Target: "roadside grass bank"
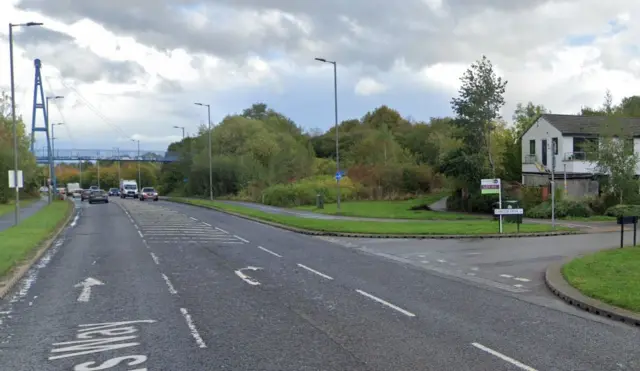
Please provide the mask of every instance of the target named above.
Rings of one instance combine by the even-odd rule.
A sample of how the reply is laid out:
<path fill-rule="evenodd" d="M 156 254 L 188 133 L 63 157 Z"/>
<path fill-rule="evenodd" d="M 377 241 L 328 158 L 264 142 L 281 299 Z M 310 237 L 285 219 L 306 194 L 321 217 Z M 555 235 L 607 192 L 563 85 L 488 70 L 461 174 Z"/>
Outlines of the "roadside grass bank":
<path fill-rule="evenodd" d="M 337 210 L 337 203 L 325 204 L 323 209 L 318 209 L 315 205 L 309 206 L 302 206 L 296 207 L 296 209 L 314 212 L 320 214 L 375 218 L 400 219 L 431 220 L 475 220 L 486 219 L 486 216 L 442 211 L 434 211 L 425 209 L 421 209 L 421 207 L 430 205 L 445 197 L 448 193 L 439 193 L 426 196 L 421 198 L 402 201 L 355 201 L 341 202 L 341 209 Z"/>
<path fill-rule="evenodd" d="M 4 215 L 14 211 L 15 209 L 15 202 L 16 201 L 12 200 L 8 202 L 10 203 L 4 204 L 0 204 L 0 217 Z M 20 199 L 20 206 L 21 208 L 30 206 L 32 204 L 41 199 L 39 198 L 29 198 L 27 199 Z"/>
<path fill-rule="evenodd" d="M 66 201 L 54 201 L 23 221 L 19 224 L 0 232 L 0 279 L 8 273 L 16 266 L 31 256 L 43 242 L 47 240 L 60 226 L 65 220 L 73 209 L 73 203 Z"/>
<path fill-rule="evenodd" d="M 460 220 L 427 222 L 421 221 L 400 221 L 396 222 L 374 221 L 330 220 L 307 218 L 284 215 L 272 214 L 251 208 L 214 201 L 183 198 L 168 198 L 169 201 L 201 206 L 242 215 L 295 228 L 323 232 L 354 233 L 384 235 L 466 235 L 485 235 L 498 233 L 498 222 L 490 220 Z M 554 230 L 549 224 L 521 224 L 520 233 L 550 232 Z M 504 223 L 504 233 L 515 234 L 518 227 L 512 223 Z M 557 227 L 555 231 L 570 231 L 572 228 Z"/>
<path fill-rule="evenodd" d="M 576 258 L 563 266 L 562 273 L 567 282 L 585 295 L 614 306 L 637 312 L 640 312 L 640 268 L 640 247 L 626 247 L 614 249 L 605 250 L 592 254 Z"/>

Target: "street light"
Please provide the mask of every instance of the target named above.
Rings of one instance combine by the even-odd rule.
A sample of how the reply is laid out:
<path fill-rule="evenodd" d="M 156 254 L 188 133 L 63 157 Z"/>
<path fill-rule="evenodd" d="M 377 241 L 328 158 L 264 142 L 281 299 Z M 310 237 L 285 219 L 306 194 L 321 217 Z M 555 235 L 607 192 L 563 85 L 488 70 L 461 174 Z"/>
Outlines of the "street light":
<path fill-rule="evenodd" d="M 207 107 L 208 119 L 208 141 L 209 163 L 209 186 L 210 200 L 213 201 L 212 174 L 212 150 L 211 145 L 212 147 L 211 138 L 211 125 L 210 108 L 210 104 L 196 103 L 194 104 L 201 106 L 205 106 Z"/>
<path fill-rule="evenodd" d="M 118 178 L 119 183 L 121 179 L 121 162 L 120 158 L 119 149 L 120 148 L 116 147 L 113 149 L 116 151 L 117 155 L 117 159 L 119 160 L 117 162 Z"/>
<path fill-rule="evenodd" d="M 137 146 L 138 168 L 138 189 L 141 189 L 141 178 L 140 159 L 140 140 L 131 139 L 131 141 L 136 142 L 137 142 Z"/>
<path fill-rule="evenodd" d="M 54 192 L 57 191 L 57 178 L 55 172 L 55 150 L 54 152 L 55 144 L 55 136 L 54 127 L 57 126 L 64 125 L 64 123 L 55 123 L 51 125 L 51 140 L 52 162 L 52 166 L 51 177 L 53 184 L 53 188 Z"/>
<path fill-rule="evenodd" d="M 179 126 L 173 126 L 173 128 L 180 129 L 182 130 L 182 137 L 184 140 L 185 136 L 185 127 L 181 126 L 183 127 Z"/>
<path fill-rule="evenodd" d="M 334 103 L 335 125 L 336 164 L 336 176 L 337 198 L 337 209 L 340 210 L 340 180 L 341 176 L 339 176 L 340 172 L 339 145 L 338 117 L 338 111 L 337 88 L 337 63 L 334 61 L 330 61 L 323 58 L 315 58 L 315 60 L 325 63 L 329 63 L 333 65 L 334 75 Z"/>
<path fill-rule="evenodd" d="M 50 167 L 51 179 L 53 187 L 54 193 L 57 189 L 57 179 L 55 175 L 55 157 L 53 141 L 54 141 L 54 131 L 53 126 L 57 125 L 53 124 L 51 127 L 51 142 L 52 144 L 50 162 Z M 45 105 L 47 115 L 46 113 L 47 126 L 49 123 L 50 114 L 49 107 L 49 102 L 52 100 L 57 100 L 65 97 L 58 95 L 56 96 L 49 96 L 45 98 L 46 107 Z M 51 202 L 51 196 L 52 192 L 50 192 L 50 197 L 49 202 Z"/>
<path fill-rule="evenodd" d="M 13 27 L 23 27 L 40 26 L 44 23 L 28 22 L 28 23 L 16 24 L 9 23 L 9 43 L 10 65 L 10 80 L 11 102 L 12 129 L 14 149 L 14 182 L 16 187 L 15 200 L 15 225 L 17 225 L 19 221 L 19 199 L 18 176 L 18 156 L 19 152 L 18 148 L 17 125 L 15 107 L 15 85 L 14 76 L 13 53 Z"/>

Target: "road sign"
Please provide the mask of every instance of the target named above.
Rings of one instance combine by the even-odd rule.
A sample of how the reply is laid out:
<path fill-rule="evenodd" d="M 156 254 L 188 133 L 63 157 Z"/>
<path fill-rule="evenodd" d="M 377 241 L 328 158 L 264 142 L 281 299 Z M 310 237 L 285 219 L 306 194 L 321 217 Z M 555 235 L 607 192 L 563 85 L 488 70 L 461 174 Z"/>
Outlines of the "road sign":
<path fill-rule="evenodd" d="M 501 183 L 500 179 L 482 179 L 481 182 L 481 194 L 500 194 Z"/>
<path fill-rule="evenodd" d="M 494 215 L 523 215 L 525 211 L 521 208 L 508 208 L 506 209 L 494 209 Z"/>
<path fill-rule="evenodd" d="M 335 178 L 336 180 L 340 180 L 343 176 L 344 178 L 344 171 L 338 171 L 337 173 L 336 171 Z"/>
<path fill-rule="evenodd" d="M 8 173 L 9 184 L 9 188 L 16 188 L 15 179 L 15 171 L 13 170 L 9 170 Z M 18 188 L 22 188 L 24 187 L 23 180 L 23 172 L 22 170 L 18 170 L 18 180 L 17 178 L 18 184 Z"/>

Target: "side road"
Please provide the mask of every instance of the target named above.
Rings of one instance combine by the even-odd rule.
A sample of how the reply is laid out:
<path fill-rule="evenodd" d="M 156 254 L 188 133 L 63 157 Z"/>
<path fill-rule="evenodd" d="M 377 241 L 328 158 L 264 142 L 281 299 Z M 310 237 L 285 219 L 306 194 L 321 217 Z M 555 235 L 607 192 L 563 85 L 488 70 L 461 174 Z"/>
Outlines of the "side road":
<path fill-rule="evenodd" d="M 26 207 L 22 207 L 20 211 L 20 220 L 23 220 L 34 214 L 41 209 L 47 204 L 47 198 L 43 198 L 35 202 Z M 6 230 L 14 225 L 14 220 L 15 216 L 13 212 L 0 216 L 0 231 Z"/>

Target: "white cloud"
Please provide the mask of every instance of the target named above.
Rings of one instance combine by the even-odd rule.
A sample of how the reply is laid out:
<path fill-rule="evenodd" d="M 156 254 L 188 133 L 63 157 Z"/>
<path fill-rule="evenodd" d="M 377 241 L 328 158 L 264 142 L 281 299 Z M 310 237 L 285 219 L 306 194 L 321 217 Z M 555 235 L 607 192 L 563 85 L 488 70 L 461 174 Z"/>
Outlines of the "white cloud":
<path fill-rule="evenodd" d="M 362 77 L 357 83 L 354 90 L 356 94 L 364 96 L 379 94 L 387 90 L 386 86 L 381 83 L 370 77 Z"/>

